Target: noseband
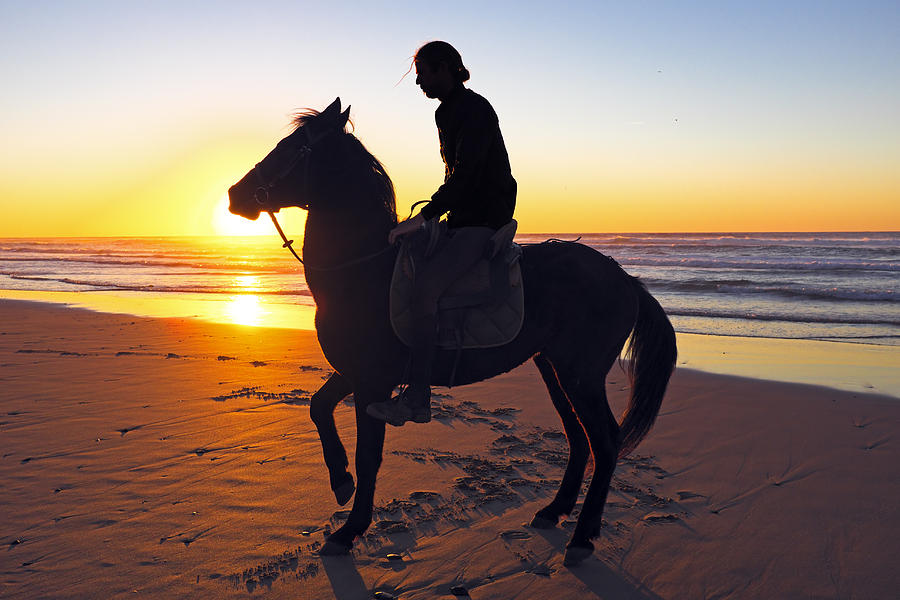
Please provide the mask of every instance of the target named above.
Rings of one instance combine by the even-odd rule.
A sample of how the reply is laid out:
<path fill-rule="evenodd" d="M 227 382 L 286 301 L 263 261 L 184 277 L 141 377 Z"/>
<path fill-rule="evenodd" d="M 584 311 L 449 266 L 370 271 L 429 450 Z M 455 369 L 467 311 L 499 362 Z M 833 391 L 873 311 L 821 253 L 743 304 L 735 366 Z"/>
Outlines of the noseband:
<path fill-rule="evenodd" d="M 304 262 L 292 247 L 294 240 L 288 240 L 276 218 L 273 209 L 269 204 L 269 192 L 290 173 L 302 161 L 304 165 L 304 172 L 302 197 L 306 199 L 308 186 L 309 161 L 305 160 L 310 156 L 314 145 L 335 131 L 330 128 L 316 136 L 312 135 L 307 127 L 302 127 L 306 137 L 306 143 L 301 146 L 287 164 L 277 172 L 273 178 L 267 181 L 262 176 L 259 162 L 254 166 L 253 171 L 257 180 L 258 184 L 253 194 L 253 199 L 270 217 L 276 229 L 283 241 L 283 247 L 288 249 L 295 258 L 305 266 Z M 305 210 L 310 209 L 307 201 L 297 206 Z"/>

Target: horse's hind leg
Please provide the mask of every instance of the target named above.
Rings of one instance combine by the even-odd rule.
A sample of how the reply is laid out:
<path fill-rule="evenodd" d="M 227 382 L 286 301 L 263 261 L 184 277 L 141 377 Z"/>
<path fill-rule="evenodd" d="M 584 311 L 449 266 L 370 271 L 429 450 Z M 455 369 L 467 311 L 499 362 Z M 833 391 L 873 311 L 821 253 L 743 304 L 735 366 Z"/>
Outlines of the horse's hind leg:
<path fill-rule="evenodd" d="M 576 564 L 592 554 L 594 547 L 590 540 L 599 535 L 603 512 L 612 475 L 615 469 L 619 445 L 619 428 L 607 402 L 605 387 L 605 375 L 615 358 L 604 364 L 600 361 L 592 365 L 573 371 L 557 369 L 560 384 L 565 391 L 579 420 L 587 435 L 594 460 L 594 469 L 589 487 L 574 531 L 567 548 L 564 564 L 569 565 Z"/>
<path fill-rule="evenodd" d="M 348 470 L 348 461 L 345 449 L 340 439 L 334 420 L 334 410 L 337 404 L 346 396 L 352 392 L 352 388 L 349 382 L 337 373 L 333 373 L 325 383 L 312 397 L 310 407 L 310 414 L 318 432 L 323 451 L 325 462 L 329 472 L 330 484 L 339 505 L 344 505 L 352 498 L 355 488 L 353 479 Z"/>
<path fill-rule="evenodd" d="M 537 512 L 531 522 L 531 526 L 539 528 L 550 528 L 556 525 L 561 515 L 570 513 L 575 506 L 583 479 L 590 448 L 584 430 L 559 382 L 554 368 L 543 355 L 537 355 L 533 359 L 546 385 L 553 403 L 561 419 L 569 444 L 569 457 L 560 487 L 551 503 Z"/>

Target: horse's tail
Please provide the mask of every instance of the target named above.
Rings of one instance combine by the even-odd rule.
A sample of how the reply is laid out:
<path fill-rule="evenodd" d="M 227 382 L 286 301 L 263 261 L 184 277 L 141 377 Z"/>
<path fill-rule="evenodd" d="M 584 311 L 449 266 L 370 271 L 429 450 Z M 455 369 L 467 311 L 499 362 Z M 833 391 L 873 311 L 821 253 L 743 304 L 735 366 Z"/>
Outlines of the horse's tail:
<path fill-rule="evenodd" d="M 663 397 L 676 362 L 677 352 L 674 329 L 661 306 L 638 279 L 631 277 L 632 282 L 638 296 L 638 313 L 625 357 L 629 359 L 628 372 L 632 386 L 631 398 L 623 416 L 621 427 L 621 443 L 618 458 L 625 457 L 636 448 L 652 427 L 659 411 Z"/>

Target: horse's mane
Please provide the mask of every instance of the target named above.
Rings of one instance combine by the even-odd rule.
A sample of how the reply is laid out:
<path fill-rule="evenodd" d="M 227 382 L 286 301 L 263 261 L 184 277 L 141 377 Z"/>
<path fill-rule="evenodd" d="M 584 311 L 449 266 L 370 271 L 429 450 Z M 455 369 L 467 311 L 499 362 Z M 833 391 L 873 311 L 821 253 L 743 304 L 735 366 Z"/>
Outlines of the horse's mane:
<path fill-rule="evenodd" d="M 381 162 L 373 155 L 365 147 L 354 135 L 345 129 L 338 138 L 340 142 L 342 167 L 355 175 L 352 179 L 359 183 L 369 186 L 374 195 L 382 204 L 388 212 L 394 223 L 397 221 L 395 191 L 391 180 Z M 294 131 L 312 122 L 321 113 L 313 109 L 304 109 L 294 114 L 292 121 Z"/>

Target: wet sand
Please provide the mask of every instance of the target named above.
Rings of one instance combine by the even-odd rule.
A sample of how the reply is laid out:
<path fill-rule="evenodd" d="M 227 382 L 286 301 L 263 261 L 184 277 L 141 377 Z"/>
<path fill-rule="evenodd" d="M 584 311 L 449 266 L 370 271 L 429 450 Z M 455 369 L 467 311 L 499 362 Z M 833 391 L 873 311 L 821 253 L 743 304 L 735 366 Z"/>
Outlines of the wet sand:
<path fill-rule="evenodd" d="M 223 325 L 188 319 L 150 319 L 4 299 L 0 305 L 0 596 L 6 598 L 371 598 L 377 590 L 401 598 L 452 598 L 451 587 L 462 586 L 472 598 L 794 598 L 888 598 L 900 587 L 897 571 L 900 477 L 900 454 L 895 437 L 900 423 L 900 401 L 884 396 L 678 370 L 655 428 L 633 456 L 618 463 L 595 556 L 573 569 L 562 566 L 563 549 L 574 522 L 566 519 L 556 530 L 538 531 L 522 526 L 554 493 L 567 456 L 565 438 L 535 369 L 530 364 L 487 383 L 437 392 L 435 421 L 389 430 L 376 499 L 375 521 L 350 558 L 320 558 L 315 553 L 328 530 L 340 525 L 345 515 L 332 497 L 317 438 L 308 414 L 309 398 L 330 371 L 311 332 Z M 355 434 L 351 398 L 337 408 L 336 421 L 352 458 Z M 615 369 L 607 386 L 617 414 L 623 409 L 628 388 L 624 375 Z"/>
<path fill-rule="evenodd" d="M 760 338 L 684 333 L 678 333 L 679 366 L 707 372 L 795 383 L 808 383 L 856 392 L 883 394 L 900 398 L 900 376 L 897 372 L 900 364 L 900 346 L 890 346 L 816 340 Z M 243 294 L 235 295 L 150 293 L 145 291 L 129 293 L 121 291 L 66 292 L 0 290 L 0 300 L 24 300 L 65 305 L 107 313 L 136 315 L 155 318 L 189 318 L 215 323 L 251 325 L 260 327 L 314 330 L 315 308 L 310 297 L 308 304 L 284 304 L 265 295 Z"/>

